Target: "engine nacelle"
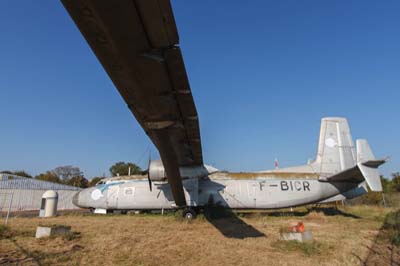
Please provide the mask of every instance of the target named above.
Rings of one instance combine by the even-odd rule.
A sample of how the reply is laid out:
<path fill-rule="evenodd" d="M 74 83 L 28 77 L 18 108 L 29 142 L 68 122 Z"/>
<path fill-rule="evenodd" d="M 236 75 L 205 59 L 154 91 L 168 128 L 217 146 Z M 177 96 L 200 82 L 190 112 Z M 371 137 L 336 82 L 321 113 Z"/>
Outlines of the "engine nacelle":
<path fill-rule="evenodd" d="M 150 180 L 154 181 L 158 181 L 165 180 L 166 178 L 165 170 L 161 160 L 152 160 L 151 162 L 150 160 L 148 172 Z"/>
<path fill-rule="evenodd" d="M 180 167 L 180 173 L 182 178 L 200 178 L 205 177 L 214 172 L 219 171 L 215 168 L 207 165 L 204 165 L 200 166 Z M 149 167 L 148 172 L 149 170 L 149 174 L 150 180 L 155 181 L 162 181 L 167 179 L 165 170 L 161 160 L 152 160 L 154 161 L 150 161 Z"/>

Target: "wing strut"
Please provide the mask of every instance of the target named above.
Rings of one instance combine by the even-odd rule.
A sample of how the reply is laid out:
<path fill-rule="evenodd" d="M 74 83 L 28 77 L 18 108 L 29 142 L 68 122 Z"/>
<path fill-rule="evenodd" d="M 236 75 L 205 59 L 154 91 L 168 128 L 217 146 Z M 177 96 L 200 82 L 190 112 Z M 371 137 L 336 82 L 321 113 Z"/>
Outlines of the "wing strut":
<path fill-rule="evenodd" d="M 171 190 L 174 199 L 177 206 L 181 207 L 186 205 L 186 202 L 184 194 L 182 181 L 179 169 L 178 161 L 169 137 L 169 131 L 168 133 L 169 128 L 164 128 L 166 129 L 161 129 L 154 133 L 157 137 L 159 139 L 159 143 L 158 147 L 160 156 L 163 163 L 164 167 Z"/>

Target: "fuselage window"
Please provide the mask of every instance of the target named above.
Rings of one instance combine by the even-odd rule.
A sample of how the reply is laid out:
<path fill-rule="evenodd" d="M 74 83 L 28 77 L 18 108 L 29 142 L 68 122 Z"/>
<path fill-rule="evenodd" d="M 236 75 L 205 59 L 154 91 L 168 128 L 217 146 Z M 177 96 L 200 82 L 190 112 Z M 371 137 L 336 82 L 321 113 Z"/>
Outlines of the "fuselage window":
<path fill-rule="evenodd" d="M 125 188 L 124 192 L 126 196 L 133 196 L 134 194 L 134 188 Z"/>

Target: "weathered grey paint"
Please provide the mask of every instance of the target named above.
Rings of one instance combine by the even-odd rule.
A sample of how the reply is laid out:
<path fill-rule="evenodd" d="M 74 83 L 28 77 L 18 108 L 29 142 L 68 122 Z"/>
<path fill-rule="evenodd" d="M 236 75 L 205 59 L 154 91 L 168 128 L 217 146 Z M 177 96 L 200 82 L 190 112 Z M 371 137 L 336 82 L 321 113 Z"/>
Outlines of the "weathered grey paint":
<path fill-rule="evenodd" d="M 355 152 L 347 120 L 343 118 L 322 118 L 319 145 L 316 160 L 307 165 L 292 167 L 269 171 L 246 173 L 215 172 L 215 168 L 207 166 L 180 169 L 181 175 L 189 178 L 183 180 L 183 184 L 186 201 L 186 206 L 196 206 L 217 205 L 228 208 L 239 209 L 268 209 L 290 207 L 315 203 L 322 203 L 356 197 L 367 193 L 366 183 L 372 189 L 377 190 L 381 189 L 377 167 L 385 160 L 375 160 L 367 142 L 363 140 L 357 142 L 357 153 Z M 153 191 L 149 189 L 148 180 L 110 180 L 94 188 L 83 190 L 74 199 L 74 203 L 79 206 L 89 208 L 114 209 L 167 209 L 176 207 L 171 192 L 170 186 L 166 181 L 162 163 L 158 161 L 150 164 L 150 178 L 153 182 Z"/>
<path fill-rule="evenodd" d="M 203 179 L 205 180 L 192 179 L 184 180 L 184 188 L 188 206 L 197 206 L 216 205 L 236 209 L 243 209 L 247 208 L 256 209 L 267 209 L 288 207 L 315 203 L 330 198 L 343 192 L 348 191 L 356 187 L 356 184 L 343 182 L 339 183 L 333 183 L 325 182 L 314 179 L 267 179 L 248 180 L 226 179 Z M 112 185 L 104 192 L 104 196 L 100 199 L 96 200 L 90 195 L 99 188 L 92 188 L 81 191 L 75 199 L 75 203 L 81 207 L 109 209 L 167 209 L 176 207 L 173 200 L 168 183 L 164 182 L 153 183 L 153 191 L 150 191 L 147 180 L 132 180 L 121 184 Z"/>

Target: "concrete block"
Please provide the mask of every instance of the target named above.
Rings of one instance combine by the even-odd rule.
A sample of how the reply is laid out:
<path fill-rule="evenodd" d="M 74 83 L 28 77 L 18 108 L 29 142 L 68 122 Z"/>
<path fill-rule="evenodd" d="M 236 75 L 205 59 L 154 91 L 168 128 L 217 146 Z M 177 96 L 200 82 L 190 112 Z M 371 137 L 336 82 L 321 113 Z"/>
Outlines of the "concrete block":
<path fill-rule="evenodd" d="M 95 214 L 107 214 L 107 210 L 106 209 L 96 208 L 94 211 Z"/>
<path fill-rule="evenodd" d="M 70 226 L 38 226 L 36 232 L 36 238 L 48 237 L 53 236 L 66 234 L 70 232 L 71 228 Z"/>
<path fill-rule="evenodd" d="M 281 240 L 283 240 L 288 241 L 293 240 L 301 242 L 311 241 L 313 240 L 313 236 L 311 231 L 305 231 L 301 233 L 295 232 L 291 232 L 281 233 Z"/>

